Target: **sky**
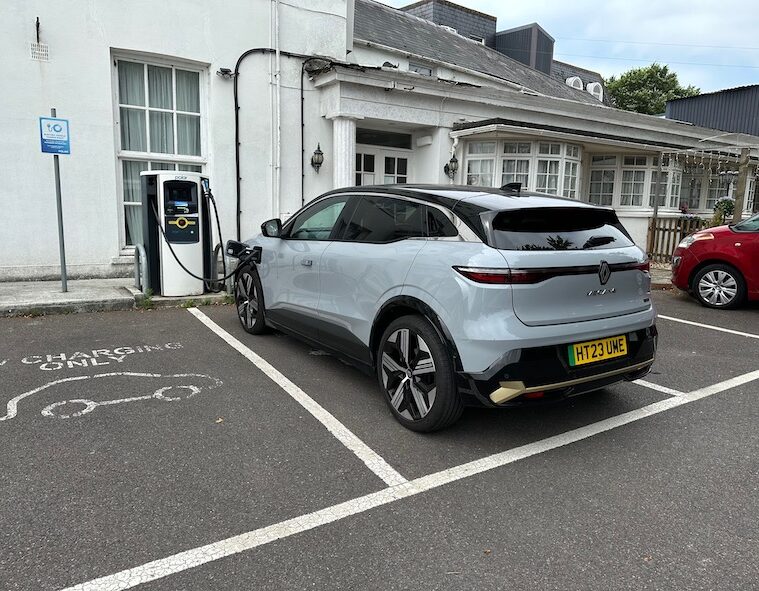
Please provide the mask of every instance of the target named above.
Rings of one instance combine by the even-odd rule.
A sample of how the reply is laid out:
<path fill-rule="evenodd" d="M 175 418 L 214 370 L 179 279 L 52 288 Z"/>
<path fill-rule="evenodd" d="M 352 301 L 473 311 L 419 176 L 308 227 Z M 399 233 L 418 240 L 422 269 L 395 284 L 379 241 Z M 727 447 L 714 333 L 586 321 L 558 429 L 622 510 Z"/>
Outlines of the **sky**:
<path fill-rule="evenodd" d="M 554 58 L 601 73 L 605 77 L 655 62 L 669 65 L 684 86 L 693 85 L 706 92 L 739 86 L 759 83 L 759 3 L 745 0 L 657 0 L 452 0 L 459 4 L 498 17 L 497 30 L 503 30 L 537 21 L 555 40 Z M 396 7 L 408 5 L 413 0 L 381 0 L 386 4 Z"/>

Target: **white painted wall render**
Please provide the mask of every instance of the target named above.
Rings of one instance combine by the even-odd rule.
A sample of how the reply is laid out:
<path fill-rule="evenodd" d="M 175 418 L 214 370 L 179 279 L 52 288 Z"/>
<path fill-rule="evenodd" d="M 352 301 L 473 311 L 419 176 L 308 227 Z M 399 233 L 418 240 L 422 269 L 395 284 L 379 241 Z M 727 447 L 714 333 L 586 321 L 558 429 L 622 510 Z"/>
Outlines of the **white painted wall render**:
<path fill-rule="evenodd" d="M 8 207 L 0 218 L 0 280 L 54 277 L 59 271 L 52 158 L 39 151 L 38 117 L 48 115 L 51 106 L 71 122 L 72 154 L 60 159 L 69 272 L 74 276 L 101 276 L 120 272 L 111 262 L 120 259 L 123 236 L 116 156 L 119 135 L 114 123 L 114 53 L 200 65 L 206 74 L 202 83 L 207 105 L 204 133 L 206 166 L 220 207 L 225 238 L 235 237 L 235 188 L 232 83 L 215 75 L 219 67 L 233 68 L 239 54 L 252 47 L 268 47 L 273 24 L 273 0 L 227 0 L 222 6 L 200 0 L 132 1 L 127 8 L 115 1 L 68 4 L 34 0 L 5 3 L 0 21 L 0 53 L 3 57 L 3 82 L 0 97 L 0 156 L 3 162 L 3 194 Z M 301 61 L 282 56 L 279 82 L 281 109 L 279 125 L 283 146 L 281 161 L 272 161 L 272 106 L 269 95 L 270 56 L 252 55 L 242 64 L 239 78 L 243 235 L 252 234 L 264 218 L 297 210 L 301 203 L 300 96 Z M 307 55 L 321 55 L 337 59 L 345 59 L 349 0 L 279 0 L 279 39 L 282 50 Z M 318 176 L 306 163 L 305 174 L 307 200 L 331 187 L 331 123 L 319 118 L 319 104 L 312 83 L 305 81 L 305 163 L 320 141 L 325 154 L 325 165 Z M 40 16 L 42 41 L 50 46 L 49 62 L 32 61 L 28 44 L 35 40 L 35 17 Z M 273 205 L 272 167 L 277 165 L 281 176 L 281 206 Z"/>

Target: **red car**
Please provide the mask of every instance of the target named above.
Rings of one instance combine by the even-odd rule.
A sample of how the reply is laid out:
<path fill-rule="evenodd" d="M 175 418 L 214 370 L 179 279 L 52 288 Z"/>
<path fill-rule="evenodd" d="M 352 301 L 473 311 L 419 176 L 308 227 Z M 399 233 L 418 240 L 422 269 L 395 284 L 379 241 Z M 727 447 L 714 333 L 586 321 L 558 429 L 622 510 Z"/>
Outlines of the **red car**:
<path fill-rule="evenodd" d="M 759 213 L 750 218 L 739 223 L 702 230 L 686 237 L 680 243 L 674 253 L 672 267 L 672 281 L 675 286 L 692 294 L 699 302 L 708 307 L 725 309 L 737 307 L 746 300 L 759 300 Z"/>

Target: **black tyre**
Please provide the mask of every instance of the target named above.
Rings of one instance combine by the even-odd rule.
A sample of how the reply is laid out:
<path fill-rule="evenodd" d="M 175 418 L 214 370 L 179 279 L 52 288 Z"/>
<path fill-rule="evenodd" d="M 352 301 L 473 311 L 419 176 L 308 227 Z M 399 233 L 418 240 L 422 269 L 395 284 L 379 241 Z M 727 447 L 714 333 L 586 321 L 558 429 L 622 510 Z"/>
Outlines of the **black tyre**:
<path fill-rule="evenodd" d="M 262 287 L 260 279 L 254 266 L 246 263 L 237 271 L 234 291 L 235 301 L 238 317 L 243 328 L 250 334 L 262 334 L 265 330 L 265 311 Z"/>
<path fill-rule="evenodd" d="M 421 432 L 430 432 L 452 425 L 463 413 L 463 403 L 456 386 L 456 376 L 450 354 L 434 327 L 422 316 L 404 316 L 393 321 L 383 333 L 377 352 L 377 376 L 388 406 L 397 420 L 408 429 Z"/>
<path fill-rule="evenodd" d="M 722 309 L 730 309 L 738 307 L 744 301 L 746 293 L 746 285 L 741 273 L 731 266 L 726 264 L 719 263 L 709 265 L 700 270 L 693 279 L 692 291 L 697 300 L 703 305 L 711 308 Z"/>

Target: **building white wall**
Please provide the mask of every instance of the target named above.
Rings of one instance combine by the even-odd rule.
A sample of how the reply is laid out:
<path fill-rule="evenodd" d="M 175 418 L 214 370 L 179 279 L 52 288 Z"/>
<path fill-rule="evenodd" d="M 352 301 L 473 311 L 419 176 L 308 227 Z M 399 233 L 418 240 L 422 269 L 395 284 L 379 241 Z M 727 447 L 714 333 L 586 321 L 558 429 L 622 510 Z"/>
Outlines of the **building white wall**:
<path fill-rule="evenodd" d="M 207 104 L 204 130 L 207 143 L 207 163 L 204 170 L 212 176 L 212 187 L 221 207 L 225 238 L 234 237 L 235 219 L 234 119 L 232 82 L 214 75 L 220 67 L 233 68 L 239 55 L 249 48 L 274 46 L 273 7 L 279 4 L 280 49 L 295 53 L 345 59 L 348 0 L 227 0 L 213 3 L 200 0 L 133 0 L 127 4 L 113 0 L 93 2 L 31 0 L 4 3 L 0 23 L 0 54 L 3 58 L 0 99 L 0 159 L 3 163 L 4 215 L 0 216 L 0 279 L 55 277 L 59 269 L 52 156 L 40 153 L 38 119 L 56 106 L 59 116 L 71 120 L 72 154 L 60 158 L 68 264 L 71 275 L 106 275 L 120 272 L 111 262 L 120 260 L 122 223 L 116 156 L 119 135 L 114 123 L 114 52 L 136 52 L 192 62 L 204 66 Z M 272 129 L 276 127 L 270 92 L 274 57 L 253 54 L 242 63 L 239 77 L 243 235 L 250 235 L 265 218 L 300 207 L 300 60 L 282 57 L 281 87 L 282 195 L 279 211 L 274 211 L 272 195 L 273 158 Z M 319 106 L 312 83 L 306 81 L 306 162 L 319 141 L 328 155 L 332 125 L 318 117 Z M 327 165 L 318 176 L 309 165 L 305 167 L 307 195 L 313 197 L 330 184 Z M 41 63 L 30 59 L 29 43 L 35 40 L 35 17 L 40 17 L 40 41 L 49 45 L 50 61 Z"/>

